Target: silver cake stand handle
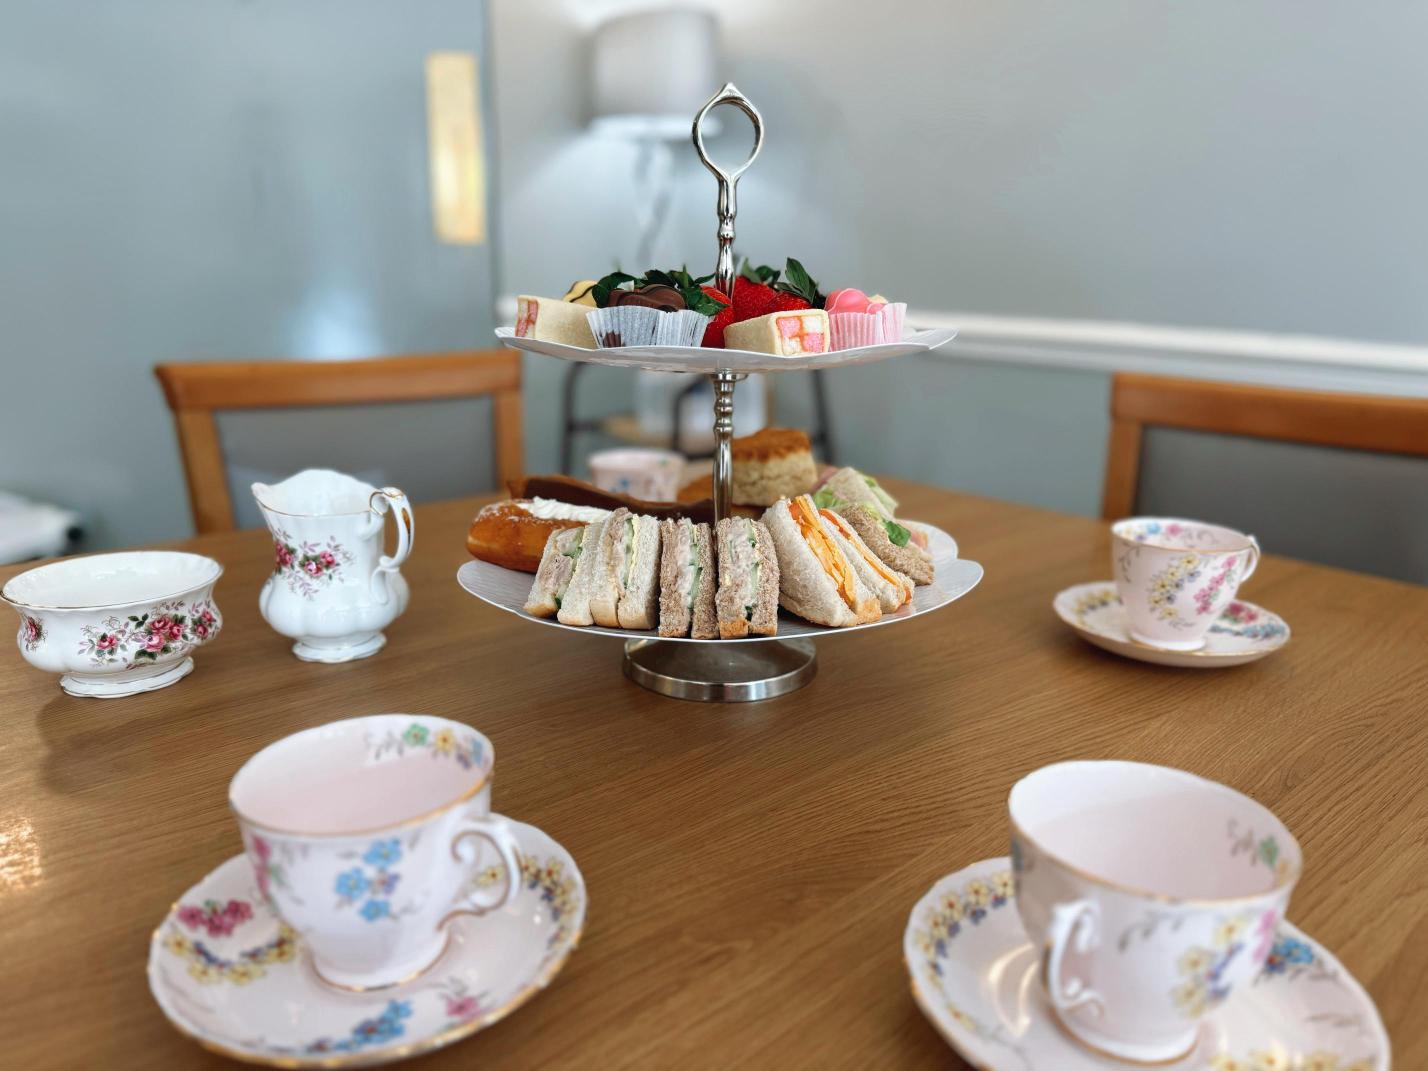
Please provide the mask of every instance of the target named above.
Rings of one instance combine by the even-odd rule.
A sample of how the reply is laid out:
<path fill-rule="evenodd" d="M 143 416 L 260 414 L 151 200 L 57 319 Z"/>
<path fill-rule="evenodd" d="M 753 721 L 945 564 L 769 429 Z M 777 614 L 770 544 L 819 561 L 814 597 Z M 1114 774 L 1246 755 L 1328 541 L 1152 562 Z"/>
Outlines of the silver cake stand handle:
<path fill-rule="evenodd" d="M 692 127 L 692 138 L 700 161 L 718 180 L 718 249 L 715 278 L 719 290 L 732 302 L 734 293 L 735 267 L 733 252 L 738 180 L 757 157 L 762 146 L 764 133 L 761 115 L 749 100 L 731 83 L 726 83 L 696 114 Z M 730 515 L 732 463 L 730 441 L 733 435 L 734 394 L 735 384 L 746 376 L 727 370 L 719 370 L 711 375 L 715 395 L 714 450 L 712 486 L 716 522 Z M 711 159 L 704 144 L 702 126 L 709 113 L 719 105 L 730 105 L 744 112 L 753 126 L 754 144 L 748 158 L 734 170 L 726 170 Z"/>

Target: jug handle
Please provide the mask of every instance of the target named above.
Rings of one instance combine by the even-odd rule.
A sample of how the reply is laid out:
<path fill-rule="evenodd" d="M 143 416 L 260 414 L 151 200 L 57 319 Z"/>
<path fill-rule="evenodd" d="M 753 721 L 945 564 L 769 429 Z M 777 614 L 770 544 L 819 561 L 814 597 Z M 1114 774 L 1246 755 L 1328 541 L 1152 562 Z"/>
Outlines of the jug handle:
<path fill-rule="evenodd" d="M 384 554 L 380 557 L 372 579 L 381 601 L 385 601 L 386 584 L 376 584 L 378 577 L 385 573 L 396 573 L 410 554 L 414 538 L 414 520 L 409 500 L 403 492 L 394 487 L 384 487 L 373 492 L 369 500 L 370 507 L 380 519 L 388 510 L 392 511 L 396 526 L 398 541 L 395 553 L 390 556 Z"/>

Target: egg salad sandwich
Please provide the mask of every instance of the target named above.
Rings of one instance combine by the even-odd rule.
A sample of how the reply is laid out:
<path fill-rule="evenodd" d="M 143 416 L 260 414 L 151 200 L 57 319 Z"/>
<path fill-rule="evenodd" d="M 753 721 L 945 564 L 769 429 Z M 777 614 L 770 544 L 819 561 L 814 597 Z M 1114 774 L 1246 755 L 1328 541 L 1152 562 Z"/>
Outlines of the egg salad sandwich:
<path fill-rule="evenodd" d="M 713 551 L 713 535 L 710 524 L 685 519 L 666 519 L 660 522 L 659 635 L 667 637 L 691 636 L 696 639 L 716 639 L 720 636 L 715 604 L 716 574 Z"/>
<path fill-rule="evenodd" d="M 935 571 L 932 556 L 909 538 L 907 529 L 886 520 L 867 505 L 845 506 L 836 510 L 854 529 L 869 549 L 886 565 L 909 578 L 917 585 L 929 585 L 933 583 Z M 904 540 L 900 544 L 894 540 L 899 536 Z"/>
<path fill-rule="evenodd" d="M 889 566 L 872 551 L 847 519 L 830 509 L 824 509 L 819 512 L 832 530 L 837 541 L 856 572 L 877 597 L 882 613 L 893 613 L 912 599 L 915 586 L 911 578 Z"/>
<path fill-rule="evenodd" d="M 614 511 L 608 519 L 598 541 L 590 584 L 589 609 L 596 625 L 613 628 L 654 629 L 658 619 L 660 555 L 660 523 L 657 518 L 634 514 L 624 507 Z"/>
<path fill-rule="evenodd" d="M 592 624 L 588 608 L 588 582 L 594 557 L 593 549 L 598 539 L 602 524 L 596 523 L 578 527 L 554 530 L 548 537 L 524 611 L 538 618 L 556 616 L 564 623 L 578 625 Z"/>
<path fill-rule="evenodd" d="M 773 539 L 765 524 L 743 517 L 721 519 L 715 529 L 719 578 L 715 601 L 719 638 L 734 639 L 751 635 L 776 636 L 781 570 Z"/>
<path fill-rule="evenodd" d="M 779 601 L 783 607 L 813 623 L 833 627 L 843 627 L 878 620 L 882 613 L 878 598 L 855 569 L 832 527 L 822 516 L 812 497 L 805 494 L 792 499 L 782 499 L 766 511 L 762 519 L 773 539 L 779 565 Z"/>

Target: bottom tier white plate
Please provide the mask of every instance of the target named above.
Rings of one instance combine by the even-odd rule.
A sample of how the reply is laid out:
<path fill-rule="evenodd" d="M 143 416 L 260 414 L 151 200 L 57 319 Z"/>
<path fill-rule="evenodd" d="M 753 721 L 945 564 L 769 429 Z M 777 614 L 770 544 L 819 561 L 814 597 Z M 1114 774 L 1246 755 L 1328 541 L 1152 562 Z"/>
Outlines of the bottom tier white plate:
<path fill-rule="evenodd" d="M 775 639 L 812 638 L 843 634 L 908 620 L 945 606 L 971 591 L 983 578 L 983 568 L 979 563 L 958 558 L 958 547 L 954 538 L 939 528 L 919 522 L 913 522 L 927 532 L 935 569 L 934 584 L 917 587 L 910 603 L 875 622 L 838 629 L 814 625 L 784 611 L 780 611 L 778 633 L 775 637 L 752 636 L 736 640 L 695 640 L 687 637 L 675 638 L 670 642 L 713 643 L 744 643 Z M 535 618 L 522 610 L 529 594 L 535 576 L 474 559 L 458 568 L 457 580 L 465 590 L 492 605 L 537 623 L 578 632 L 608 635 L 628 639 L 664 639 L 656 631 L 564 625 L 553 618 Z"/>
<path fill-rule="evenodd" d="M 547 986 L 580 940 L 587 904 L 581 873 L 566 850 L 536 827 L 512 821 L 523 864 L 519 891 L 505 906 L 480 918 L 462 918 L 450 924 L 452 938 L 443 956 L 416 981 L 372 993 L 338 991 L 317 978 L 299 938 L 276 917 L 256 888 L 251 862 L 242 854 L 229 859 L 184 893 L 152 936 L 148 968 L 149 984 L 158 1004 L 177 1029 L 212 1050 L 241 1061 L 288 1068 L 367 1066 L 395 1061 L 459 1041 L 506 1016 Z M 504 880 L 492 849 L 482 846 L 491 864 L 476 880 L 484 885 Z"/>
<path fill-rule="evenodd" d="M 1010 859 L 1004 857 L 978 862 L 938 881 L 911 910 L 902 945 L 914 997 L 933 1025 L 968 1062 L 986 1071 L 1124 1071 L 1137 1065 L 1095 1054 L 1069 1038 L 1054 1019 L 1040 978 L 1041 954 L 1026 935 L 1016 909 Z M 1375 1006 L 1362 987 L 1328 950 L 1285 921 L 1281 922 L 1268 960 L 1255 982 L 1204 1020 L 1196 1048 L 1181 1060 L 1154 1065 L 1167 1071 L 1390 1071 L 1389 1040 Z"/>

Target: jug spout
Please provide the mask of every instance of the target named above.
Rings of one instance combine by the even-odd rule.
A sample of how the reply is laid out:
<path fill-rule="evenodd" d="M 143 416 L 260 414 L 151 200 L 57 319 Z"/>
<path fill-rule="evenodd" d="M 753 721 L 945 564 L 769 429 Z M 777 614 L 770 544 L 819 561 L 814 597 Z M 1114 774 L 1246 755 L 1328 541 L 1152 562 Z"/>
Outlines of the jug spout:
<path fill-rule="evenodd" d="M 337 516 L 363 514 L 370 511 L 370 497 L 377 489 L 370 484 L 343 473 L 325 469 L 306 469 L 274 485 L 255 483 L 250 488 L 259 506 L 266 511 L 291 516 Z"/>

